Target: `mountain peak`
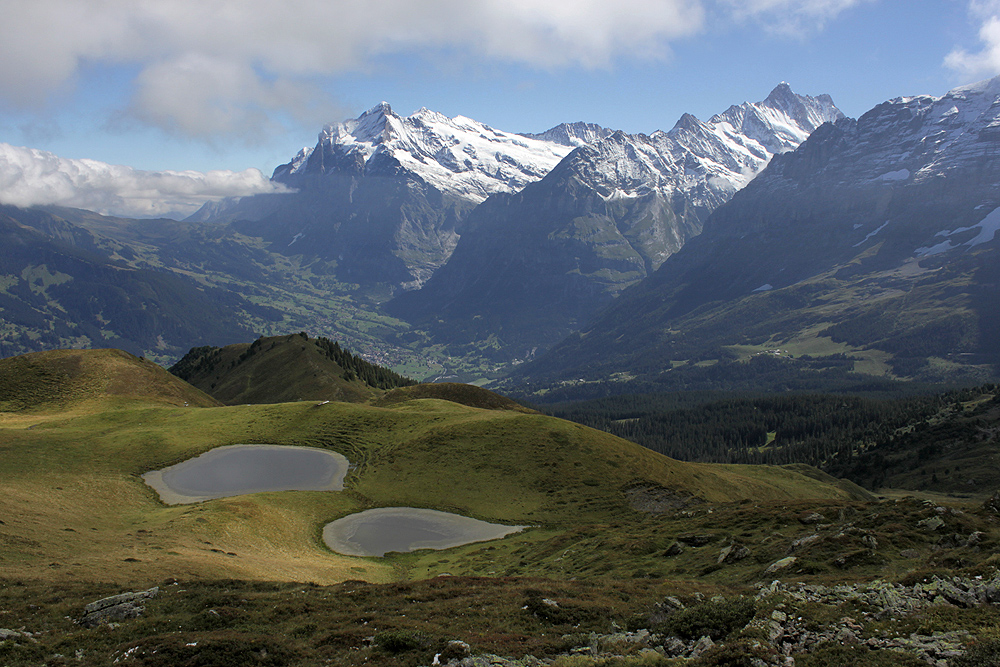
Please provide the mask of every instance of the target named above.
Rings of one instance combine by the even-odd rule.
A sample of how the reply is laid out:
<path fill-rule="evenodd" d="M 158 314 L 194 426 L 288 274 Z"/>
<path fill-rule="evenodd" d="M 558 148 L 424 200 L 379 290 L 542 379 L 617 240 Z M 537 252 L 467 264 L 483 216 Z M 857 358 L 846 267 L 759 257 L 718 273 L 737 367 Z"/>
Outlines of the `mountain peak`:
<path fill-rule="evenodd" d="M 346 170 L 355 173 L 366 173 L 370 169 L 383 169 L 388 163 L 411 174 L 440 190 L 478 204 L 493 193 L 515 191 L 542 177 L 575 147 L 606 135 L 609 131 L 596 125 L 577 123 L 560 126 L 542 135 L 521 135 L 503 132 L 464 116 L 449 117 L 424 107 L 406 117 L 396 114 L 388 103 L 383 101 L 354 119 L 328 124 L 319 136 L 318 146 L 275 170 L 275 175 L 283 180 L 299 178 L 303 174 Z"/>
<path fill-rule="evenodd" d="M 370 109 L 363 114 L 362 117 L 381 114 L 382 115 L 393 115 L 392 109 L 389 103 L 385 101 L 382 101 Z"/>
<path fill-rule="evenodd" d="M 677 121 L 671 131 L 684 129 L 685 130 L 693 130 L 702 125 L 702 122 L 695 116 L 689 113 L 684 113 Z"/>
<path fill-rule="evenodd" d="M 797 96 L 787 82 L 782 81 L 771 91 L 765 101 L 767 102 L 791 99 L 797 99 Z"/>
<path fill-rule="evenodd" d="M 521 133 L 525 137 L 547 141 L 551 141 L 565 146 L 576 147 L 588 144 L 608 136 L 613 131 L 596 124 L 579 121 L 571 123 L 563 123 L 541 133 Z"/>
<path fill-rule="evenodd" d="M 987 95 L 1000 96 L 1000 75 L 992 78 L 969 84 L 964 85 L 953 89 L 947 93 L 946 97 L 964 97 L 970 95 Z"/>

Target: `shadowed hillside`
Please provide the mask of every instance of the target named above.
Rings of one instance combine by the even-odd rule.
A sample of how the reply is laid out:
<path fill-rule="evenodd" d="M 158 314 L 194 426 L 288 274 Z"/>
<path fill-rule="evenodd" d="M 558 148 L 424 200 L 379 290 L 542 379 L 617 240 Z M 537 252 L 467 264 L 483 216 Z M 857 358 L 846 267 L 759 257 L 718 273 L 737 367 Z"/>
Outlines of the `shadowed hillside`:
<path fill-rule="evenodd" d="M 331 400 L 349 402 L 366 402 L 395 387 L 412 385 L 413 381 L 384 368 L 371 364 L 343 349 L 336 343 L 322 337 L 311 339 L 304 333 L 258 339 L 254 342 L 229 345 L 221 348 L 209 346 L 194 348 L 169 371 L 226 404 L 277 403 L 304 400 Z"/>

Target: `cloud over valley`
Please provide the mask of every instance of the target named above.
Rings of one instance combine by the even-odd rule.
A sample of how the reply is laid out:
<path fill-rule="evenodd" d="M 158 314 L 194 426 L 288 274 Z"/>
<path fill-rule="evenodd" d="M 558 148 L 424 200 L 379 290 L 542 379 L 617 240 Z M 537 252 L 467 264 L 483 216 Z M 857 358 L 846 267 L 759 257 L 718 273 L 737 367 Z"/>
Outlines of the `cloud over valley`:
<path fill-rule="evenodd" d="M 286 191 L 284 187 L 267 179 L 259 170 L 253 169 L 238 172 L 222 170 L 205 172 L 189 171 L 146 171 L 90 160 L 65 159 L 48 152 L 0 143 L 0 203 L 24 207 L 36 205 L 55 205 L 88 209 L 103 214 L 124 217 L 184 217 L 193 213 L 205 203 L 225 198 Z"/>

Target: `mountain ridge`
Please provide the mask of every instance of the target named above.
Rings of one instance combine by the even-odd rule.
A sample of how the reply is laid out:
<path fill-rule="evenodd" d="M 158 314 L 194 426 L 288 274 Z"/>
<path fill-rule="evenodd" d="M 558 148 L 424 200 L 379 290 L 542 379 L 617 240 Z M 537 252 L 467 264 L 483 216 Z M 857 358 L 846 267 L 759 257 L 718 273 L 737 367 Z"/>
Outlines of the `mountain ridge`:
<path fill-rule="evenodd" d="M 540 135 L 523 135 L 500 131 L 461 115 L 451 118 L 425 108 L 405 117 L 397 115 L 385 101 L 354 119 L 325 125 L 314 147 L 301 149 L 291 161 L 276 168 L 271 178 L 296 192 L 248 197 L 200 212 L 195 219 L 231 223 L 236 231 L 265 239 L 274 251 L 287 255 L 301 254 L 326 265 L 325 270 L 342 282 L 393 291 L 417 289 L 446 262 L 453 251 L 468 213 L 491 194 L 513 192 L 541 178 L 580 142 L 582 136 L 597 136 L 607 131 L 590 123 L 560 125 Z"/>
<path fill-rule="evenodd" d="M 669 373 L 674 363 L 693 358 L 726 359 L 724 351 L 777 348 L 810 340 L 811 349 L 846 352 L 880 360 L 886 374 L 937 381 L 949 377 L 945 367 L 972 374 L 970 380 L 983 381 L 991 377 L 997 329 L 996 233 L 1000 201 L 1000 132 L 1000 79 L 955 89 L 942 97 L 899 98 L 880 104 L 859 118 L 823 125 L 795 151 L 777 156 L 761 174 L 710 217 L 704 231 L 642 284 L 624 293 L 575 338 L 564 341 L 534 368 L 554 368 L 576 358 L 558 376 L 576 376 L 590 362 L 592 374 L 640 371 L 647 378 Z M 612 341 L 627 341 L 624 347 L 614 348 Z"/>
<path fill-rule="evenodd" d="M 794 94 L 786 83 L 778 85 L 764 102 L 735 105 L 705 123 L 687 114 L 668 132 L 630 135 L 619 130 L 574 150 L 543 178 L 516 193 L 493 196 L 470 213 L 451 258 L 420 290 L 401 294 L 387 305 L 389 312 L 430 330 L 433 339 L 445 343 L 469 343 L 493 336 L 502 355 L 522 358 L 550 345 L 582 326 L 595 312 L 625 288 L 642 280 L 698 233 L 707 214 L 728 199 L 777 153 L 794 147 L 823 120 L 843 117 L 827 95 L 814 98 Z"/>

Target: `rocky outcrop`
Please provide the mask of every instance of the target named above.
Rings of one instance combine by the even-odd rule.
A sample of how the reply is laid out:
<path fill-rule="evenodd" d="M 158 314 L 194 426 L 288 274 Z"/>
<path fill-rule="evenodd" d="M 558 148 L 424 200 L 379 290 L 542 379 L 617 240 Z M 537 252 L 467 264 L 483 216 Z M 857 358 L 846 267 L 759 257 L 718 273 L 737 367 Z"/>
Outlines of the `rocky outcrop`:
<path fill-rule="evenodd" d="M 984 504 L 985 509 L 1000 514 L 1000 490 L 997 490 Z"/>
<path fill-rule="evenodd" d="M 155 597 L 159 592 L 159 587 L 154 587 L 145 591 L 125 593 L 101 599 L 86 605 L 83 616 L 76 622 L 85 627 L 92 628 L 104 623 L 129 619 L 138 618 L 144 611 L 146 601 Z"/>
<path fill-rule="evenodd" d="M 795 664 L 795 657 L 821 648 L 825 644 L 858 646 L 873 650 L 891 650 L 910 654 L 935 667 L 948 667 L 976 639 L 965 629 L 927 634 L 912 633 L 906 636 L 893 636 L 883 629 L 873 629 L 867 623 L 889 619 L 900 619 L 932 606 L 947 605 L 968 608 L 984 605 L 1000 605 L 1000 571 L 992 577 L 934 577 L 911 585 L 895 584 L 883 581 L 828 586 L 813 584 L 772 582 L 759 584 L 755 602 L 758 612 L 747 624 L 724 639 L 715 641 L 706 635 L 696 639 L 686 639 L 661 633 L 671 615 L 687 609 L 678 597 L 666 597 L 647 619 L 652 628 L 603 634 L 567 635 L 562 638 L 577 645 L 563 655 L 548 661 L 533 657 L 505 658 L 493 655 L 470 656 L 436 664 L 451 667 L 540 667 L 566 656 L 586 656 L 595 660 L 594 664 L 612 664 L 626 656 L 655 655 L 670 659 L 692 659 L 721 652 L 758 647 L 752 662 L 759 667 L 787 667 Z M 846 614 L 834 622 L 823 624 L 804 618 L 799 609 L 805 604 L 843 608 Z M 695 593 L 696 606 L 706 601 L 704 596 Z M 715 597 L 710 602 L 726 604 L 723 597 Z M 868 610 L 855 618 L 858 609 Z"/>
<path fill-rule="evenodd" d="M 867 584 L 847 584 L 831 586 L 798 584 L 787 584 L 777 581 L 762 587 L 758 597 L 765 598 L 770 595 L 780 595 L 799 602 L 813 602 L 835 605 L 851 602 L 869 606 L 877 610 L 872 614 L 876 619 L 900 617 L 927 606 L 945 604 L 968 608 L 983 604 L 1000 604 L 1000 572 L 991 579 L 955 577 L 948 579 L 935 576 L 926 581 L 907 586 L 877 580 Z"/>

